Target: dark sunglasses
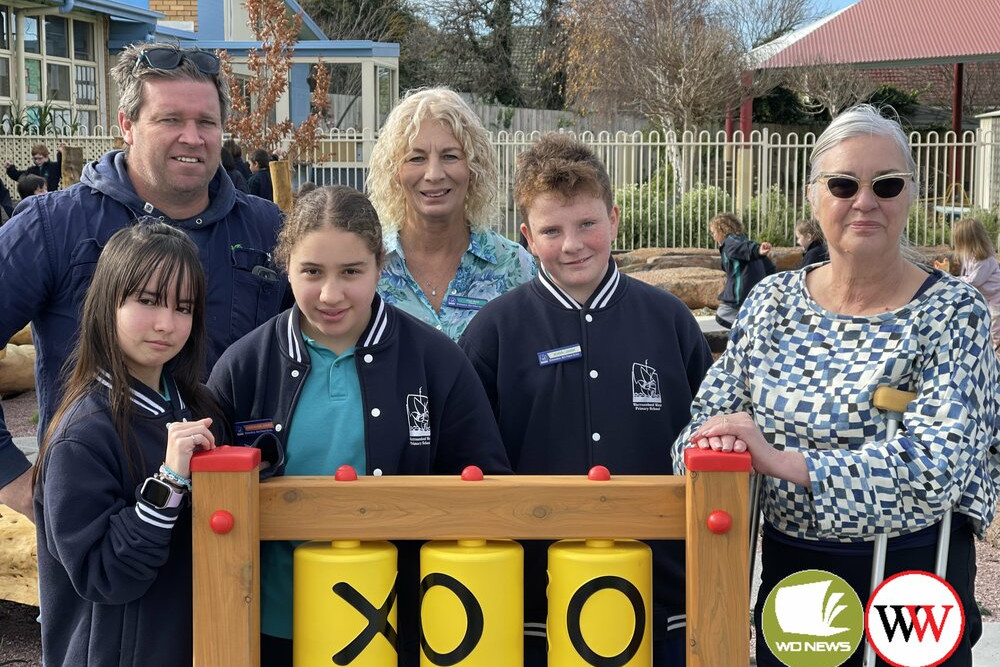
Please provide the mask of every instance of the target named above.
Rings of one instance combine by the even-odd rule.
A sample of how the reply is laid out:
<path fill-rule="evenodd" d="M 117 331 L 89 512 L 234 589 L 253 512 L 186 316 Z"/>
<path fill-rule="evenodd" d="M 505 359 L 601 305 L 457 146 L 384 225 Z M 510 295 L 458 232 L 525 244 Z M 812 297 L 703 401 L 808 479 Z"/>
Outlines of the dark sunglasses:
<path fill-rule="evenodd" d="M 883 199 L 891 199 L 900 195 L 913 173 L 906 172 L 904 173 L 890 173 L 873 178 L 870 182 L 864 182 L 854 176 L 843 174 L 820 174 L 817 180 L 825 179 L 828 190 L 835 197 L 842 199 L 849 199 L 856 196 L 862 185 L 868 185 L 876 197 Z"/>
<path fill-rule="evenodd" d="M 194 65 L 204 75 L 217 75 L 220 70 L 220 59 L 213 53 L 196 48 L 183 50 L 165 47 L 155 47 L 140 50 L 134 67 L 133 73 L 144 67 L 157 70 L 173 70 L 180 66 L 185 59 Z"/>

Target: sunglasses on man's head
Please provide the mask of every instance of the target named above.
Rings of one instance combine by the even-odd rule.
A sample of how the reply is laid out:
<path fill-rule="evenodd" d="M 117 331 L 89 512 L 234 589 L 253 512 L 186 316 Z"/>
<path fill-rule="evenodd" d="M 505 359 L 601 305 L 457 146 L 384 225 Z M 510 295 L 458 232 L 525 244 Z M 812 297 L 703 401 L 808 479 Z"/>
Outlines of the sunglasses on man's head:
<path fill-rule="evenodd" d="M 204 75 L 217 75 L 220 70 L 220 59 L 213 53 L 199 49 L 177 49 L 165 47 L 155 47 L 140 50 L 135 65 L 133 72 L 137 71 L 142 67 L 159 70 L 173 70 L 180 66 L 185 59 L 194 65 Z"/>
<path fill-rule="evenodd" d="M 884 199 L 892 199 L 901 194 L 913 173 L 908 172 L 903 173 L 891 173 L 875 177 L 868 183 L 850 175 L 826 173 L 818 175 L 817 180 L 825 180 L 829 192 L 835 197 L 843 199 L 853 198 L 859 191 L 862 185 L 868 185 L 877 198 Z"/>

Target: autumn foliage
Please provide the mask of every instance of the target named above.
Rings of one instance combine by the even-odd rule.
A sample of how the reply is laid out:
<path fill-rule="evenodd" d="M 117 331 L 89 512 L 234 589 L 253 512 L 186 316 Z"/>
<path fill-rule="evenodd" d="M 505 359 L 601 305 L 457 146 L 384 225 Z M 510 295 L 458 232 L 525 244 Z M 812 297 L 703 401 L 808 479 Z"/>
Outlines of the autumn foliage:
<path fill-rule="evenodd" d="M 297 127 L 289 118 L 277 123 L 270 120 L 277 102 L 287 89 L 294 51 L 302 24 L 302 15 L 289 15 L 286 11 L 287 6 L 283 0 L 246 0 L 244 4 L 248 13 L 248 24 L 256 39 L 261 42 L 261 49 L 250 49 L 247 58 L 248 78 L 239 78 L 234 74 L 230 57 L 225 50 L 219 52 L 223 70 L 228 74 L 232 101 L 232 111 L 226 129 L 243 146 L 274 151 L 284 147 L 286 140 L 289 160 L 295 161 L 312 156 L 319 139 L 320 125 L 329 106 L 329 71 L 321 60 L 313 67 L 314 86 L 311 98 L 311 114 Z"/>

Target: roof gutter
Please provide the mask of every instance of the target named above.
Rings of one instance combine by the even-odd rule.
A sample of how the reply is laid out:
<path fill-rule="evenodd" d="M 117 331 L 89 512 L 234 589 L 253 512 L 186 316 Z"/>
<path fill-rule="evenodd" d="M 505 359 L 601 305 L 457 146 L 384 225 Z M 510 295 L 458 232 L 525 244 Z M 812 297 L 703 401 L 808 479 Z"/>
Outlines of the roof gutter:
<path fill-rule="evenodd" d="M 58 9 L 61 14 L 68 14 L 74 10 L 75 4 L 75 0 L 65 0 L 64 4 Z"/>

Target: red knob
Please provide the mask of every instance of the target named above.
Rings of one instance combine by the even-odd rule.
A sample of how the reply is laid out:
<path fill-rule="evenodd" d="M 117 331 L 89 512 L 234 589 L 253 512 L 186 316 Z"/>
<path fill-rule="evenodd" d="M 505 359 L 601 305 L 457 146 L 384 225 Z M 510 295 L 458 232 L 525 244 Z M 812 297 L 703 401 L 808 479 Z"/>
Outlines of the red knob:
<path fill-rule="evenodd" d="M 604 465 L 596 465 L 591 468 L 588 474 L 588 479 L 594 481 L 608 481 L 611 477 L 609 470 Z"/>
<path fill-rule="evenodd" d="M 471 465 L 464 468 L 461 474 L 461 479 L 464 481 L 482 481 L 484 476 L 482 470 L 477 466 Z"/>
<path fill-rule="evenodd" d="M 351 465 L 340 465 L 336 471 L 335 476 L 335 481 L 356 481 L 358 478 L 356 471 Z"/>
<path fill-rule="evenodd" d="M 232 514 L 225 510 L 217 510 L 211 515 L 209 523 L 212 531 L 220 535 L 228 534 L 234 527 L 234 518 Z"/>
<path fill-rule="evenodd" d="M 706 521 L 706 525 L 711 532 L 719 535 L 727 533 L 732 528 L 732 518 L 730 514 L 723 510 L 716 510 L 709 514 Z"/>

